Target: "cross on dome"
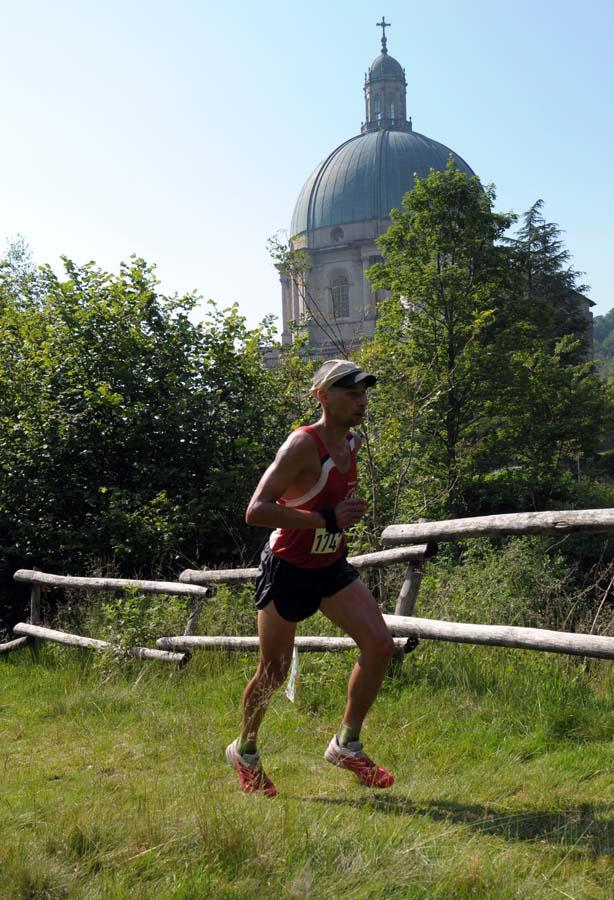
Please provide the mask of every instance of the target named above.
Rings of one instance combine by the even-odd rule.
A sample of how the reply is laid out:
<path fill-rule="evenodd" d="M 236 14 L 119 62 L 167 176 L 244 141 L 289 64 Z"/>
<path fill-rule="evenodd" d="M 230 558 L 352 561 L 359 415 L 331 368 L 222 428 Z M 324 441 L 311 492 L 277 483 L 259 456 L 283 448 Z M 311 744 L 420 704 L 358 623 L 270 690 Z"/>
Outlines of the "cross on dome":
<path fill-rule="evenodd" d="M 391 27 L 391 23 L 387 23 L 385 20 L 385 16 L 382 16 L 382 21 L 377 23 L 376 22 L 376 27 L 382 27 L 382 53 L 387 53 L 387 40 L 385 35 L 385 31 L 386 27 Z"/>

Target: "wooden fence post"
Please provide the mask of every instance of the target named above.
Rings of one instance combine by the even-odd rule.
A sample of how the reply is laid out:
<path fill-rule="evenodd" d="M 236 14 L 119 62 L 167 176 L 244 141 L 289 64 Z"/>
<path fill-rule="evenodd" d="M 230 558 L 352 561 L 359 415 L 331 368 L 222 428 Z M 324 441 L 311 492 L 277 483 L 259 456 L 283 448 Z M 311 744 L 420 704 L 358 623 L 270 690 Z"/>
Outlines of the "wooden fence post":
<path fill-rule="evenodd" d="M 30 611 L 30 624 L 39 626 L 42 625 L 41 604 L 41 590 L 40 585 L 36 584 L 31 584 Z M 38 659 L 40 651 L 40 640 L 37 638 L 31 638 L 31 647 L 34 658 Z"/>
<path fill-rule="evenodd" d="M 184 636 L 193 636 L 198 634 L 198 627 L 201 613 L 207 598 L 199 596 L 191 598 L 189 605 L 190 611 L 184 632 Z M 215 589 L 206 588 L 208 593 L 214 592 Z"/>
<path fill-rule="evenodd" d="M 413 616 L 416 601 L 424 571 L 424 558 L 419 562 L 412 562 L 407 567 L 402 585 L 395 605 L 395 615 L 408 617 Z M 405 647 L 396 646 L 390 665 L 390 674 L 396 676 L 401 674 L 406 651 Z"/>
<path fill-rule="evenodd" d="M 424 571 L 425 559 L 425 554 L 422 554 L 417 561 L 413 561 L 408 564 L 400 591 L 395 605 L 395 615 L 408 617 L 413 616 L 417 598 Z M 397 647 L 394 653 L 391 668 L 391 674 L 399 675 L 402 670 L 406 649 Z M 420 523 L 427 520 L 419 519 Z"/>
<path fill-rule="evenodd" d="M 413 616 L 420 585 L 424 571 L 424 556 L 421 562 L 412 562 L 407 567 L 394 611 L 395 616 Z M 390 666 L 390 675 L 400 675 L 403 670 L 403 663 L 406 651 L 404 647 L 395 647 Z"/>
<path fill-rule="evenodd" d="M 413 615 L 417 597 L 424 572 L 424 561 L 408 564 L 402 586 L 398 596 L 395 608 L 395 615 L 408 616 Z"/>

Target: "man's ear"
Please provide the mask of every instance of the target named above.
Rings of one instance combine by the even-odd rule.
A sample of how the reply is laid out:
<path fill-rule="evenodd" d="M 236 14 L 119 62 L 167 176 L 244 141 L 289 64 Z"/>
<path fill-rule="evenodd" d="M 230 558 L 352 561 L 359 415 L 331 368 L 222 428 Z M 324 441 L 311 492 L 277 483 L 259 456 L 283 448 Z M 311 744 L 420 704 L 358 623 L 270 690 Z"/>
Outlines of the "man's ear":
<path fill-rule="evenodd" d="M 325 389 L 318 388 L 315 392 L 315 396 L 319 403 L 324 409 L 325 401 L 327 398 L 327 393 Z"/>

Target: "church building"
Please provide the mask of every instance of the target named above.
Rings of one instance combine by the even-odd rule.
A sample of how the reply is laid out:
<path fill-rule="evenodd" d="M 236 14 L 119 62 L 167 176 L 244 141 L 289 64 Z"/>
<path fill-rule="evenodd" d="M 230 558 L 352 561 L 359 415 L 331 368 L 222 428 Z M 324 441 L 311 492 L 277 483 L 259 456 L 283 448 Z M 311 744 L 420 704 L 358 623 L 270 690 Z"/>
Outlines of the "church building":
<path fill-rule="evenodd" d="M 337 147 L 316 167 L 303 186 L 295 206 L 291 226 L 290 247 L 306 251 L 307 264 L 305 274 L 299 279 L 282 276 L 282 344 L 292 342 L 291 323 L 306 321 L 311 351 L 320 358 L 339 356 L 339 344 L 349 351 L 356 347 L 362 337 L 373 335 L 378 299 L 363 273 L 380 258 L 375 242 L 390 226 L 389 210 L 401 206 L 402 196 L 414 186 L 414 174 L 424 179 L 431 169 L 443 171 L 451 155 L 461 171 L 473 176 L 473 170 L 460 156 L 443 144 L 414 130 L 411 117 L 407 117 L 407 81 L 401 64 L 388 53 L 385 30 L 390 25 L 382 17 L 381 51 L 369 68 L 364 81 L 365 117 L 360 132 Z"/>

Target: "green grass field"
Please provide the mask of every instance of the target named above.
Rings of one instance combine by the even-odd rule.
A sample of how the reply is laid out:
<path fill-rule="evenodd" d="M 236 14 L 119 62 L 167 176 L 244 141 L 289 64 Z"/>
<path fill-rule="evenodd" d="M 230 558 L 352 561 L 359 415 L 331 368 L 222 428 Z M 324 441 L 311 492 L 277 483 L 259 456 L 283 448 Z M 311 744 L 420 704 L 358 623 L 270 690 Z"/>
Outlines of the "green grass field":
<path fill-rule="evenodd" d="M 270 897 L 355 898 L 611 898 L 614 894 L 614 770 L 612 705 L 614 682 L 611 665 L 539 654 L 424 643 L 405 662 L 402 675 L 388 678 L 367 723 L 363 738 L 370 754 L 396 772 L 396 785 L 387 792 L 364 789 L 349 774 L 325 764 L 322 755 L 342 713 L 345 681 L 354 656 L 303 656 L 299 695 L 294 705 L 280 692 L 273 702 L 261 736 L 261 754 L 280 794 L 274 799 L 239 794 L 223 748 L 238 732 L 240 695 L 255 657 L 201 653 L 181 672 L 157 663 L 107 669 L 94 665 L 93 656 L 47 645 L 36 664 L 26 650 L 0 661 L 0 708 L 2 791 L 0 827 L 0 897 L 5 898 L 251 898 Z"/>

